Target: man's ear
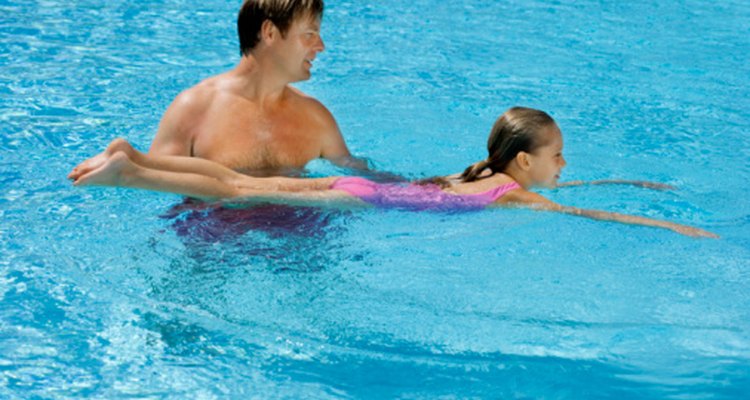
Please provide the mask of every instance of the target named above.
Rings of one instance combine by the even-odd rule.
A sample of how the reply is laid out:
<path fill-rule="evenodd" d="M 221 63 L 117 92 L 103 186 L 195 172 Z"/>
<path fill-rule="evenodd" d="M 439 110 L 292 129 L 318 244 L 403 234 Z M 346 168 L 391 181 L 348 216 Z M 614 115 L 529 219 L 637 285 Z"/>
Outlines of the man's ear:
<path fill-rule="evenodd" d="M 514 159 L 514 160 L 519 168 L 524 171 L 528 171 L 530 169 L 531 165 L 531 161 L 530 154 L 522 151 L 518 153 Z"/>
<path fill-rule="evenodd" d="M 267 19 L 262 22 L 261 28 L 259 33 L 261 41 L 267 43 L 273 42 L 280 33 L 278 29 L 274 23 L 270 20 Z"/>

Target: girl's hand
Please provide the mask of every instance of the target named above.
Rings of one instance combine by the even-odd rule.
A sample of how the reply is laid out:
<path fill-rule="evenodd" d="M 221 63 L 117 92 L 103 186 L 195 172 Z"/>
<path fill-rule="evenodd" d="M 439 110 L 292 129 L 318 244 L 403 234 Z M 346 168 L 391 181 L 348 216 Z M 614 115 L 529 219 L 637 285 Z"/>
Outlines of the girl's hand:
<path fill-rule="evenodd" d="M 579 180 L 575 181 L 569 181 L 558 184 L 558 187 L 564 187 L 588 185 L 601 185 L 612 184 L 629 185 L 656 190 L 676 190 L 677 188 L 671 185 L 661 183 L 645 181 L 625 180 L 606 180 L 584 181 Z"/>
<path fill-rule="evenodd" d="M 603 184 L 611 183 L 615 183 L 628 184 L 639 187 L 657 190 L 674 190 L 678 189 L 675 186 L 661 183 L 645 181 L 602 181 Z"/>
<path fill-rule="evenodd" d="M 701 237 L 706 238 L 712 238 L 716 239 L 721 237 L 708 231 L 698 228 L 687 226 L 675 224 L 669 227 L 669 229 L 681 234 L 697 238 Z"/>

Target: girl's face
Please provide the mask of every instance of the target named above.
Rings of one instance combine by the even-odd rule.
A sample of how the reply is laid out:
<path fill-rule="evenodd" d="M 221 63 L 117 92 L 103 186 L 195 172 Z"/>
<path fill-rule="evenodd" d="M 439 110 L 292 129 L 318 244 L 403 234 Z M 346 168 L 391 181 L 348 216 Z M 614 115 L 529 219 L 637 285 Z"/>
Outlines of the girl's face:
<path fill-rule="evenodd" d="M 531 154 L 529 154 L 529 172 L 533 185 L 550 188 L 556 187 L 562 168 L 566 167 L 566 162 L 562 154 L 563 144 L 562 135 L 560 130 L 555 123 L 546 128 L 542 133 L 547 144 L 537 149 Z"/>

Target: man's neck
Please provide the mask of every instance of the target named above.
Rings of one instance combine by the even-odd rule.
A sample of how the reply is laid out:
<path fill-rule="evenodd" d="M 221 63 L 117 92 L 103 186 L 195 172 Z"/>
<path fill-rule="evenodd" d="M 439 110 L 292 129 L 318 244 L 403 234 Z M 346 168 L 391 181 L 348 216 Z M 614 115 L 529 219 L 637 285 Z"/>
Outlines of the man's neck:
<path fill-rule="evenodd" d="M 269 66 L 265 65 L 252 55 L 248 55 L 241 58 L 239 63 L 232 72 L 232 73 L 239 83 L 237 88 L 244 96 L 261 104 L 273 104 L 279 101 L 284 94 L 290 82 Z"/>

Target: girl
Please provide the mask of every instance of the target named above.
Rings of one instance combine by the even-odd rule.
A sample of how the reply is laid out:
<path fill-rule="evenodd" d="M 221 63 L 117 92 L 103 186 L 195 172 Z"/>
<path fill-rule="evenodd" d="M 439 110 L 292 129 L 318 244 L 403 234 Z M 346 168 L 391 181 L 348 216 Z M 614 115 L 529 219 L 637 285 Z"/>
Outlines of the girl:
<path fill-rule="evenodd" d="M 152 156 L 138 152 L 123 139 L 115 139 L 104 152 L 80 164 L 69 175 L 76 186 L 113 186 L 137 188 L 174 193 L 204 199 L 242 198 L 261 201 L 310 204 L 324 202 L 368 204 L 383 207 L 395 207 L 415 210 L 436 209 L 441 210 L 474 209 L 490 206 L 525 206 L 603 220 L 665 228 L 683 234 L 696 237 L 719 237 L 711 232 L 670 222 L 629 215 L 563 206 L 529 190 L 533 187 L 554 188 L 566 163 L 562 154 L 563 142 L 561 132 L 552 118 L 543 111 L 515 106 L 505 112 L 494 124 L 488 142 L 489 157 L 468 167 L 463 173 L 408 184 L 376 183 L 360 177 L 292 178 L 279 177 L 261 178 L 243 175 L 214 162 L 196 158 L 169 156 Z M 649 187 L 660 187 L 649 183 L 629 182 Z"/>

